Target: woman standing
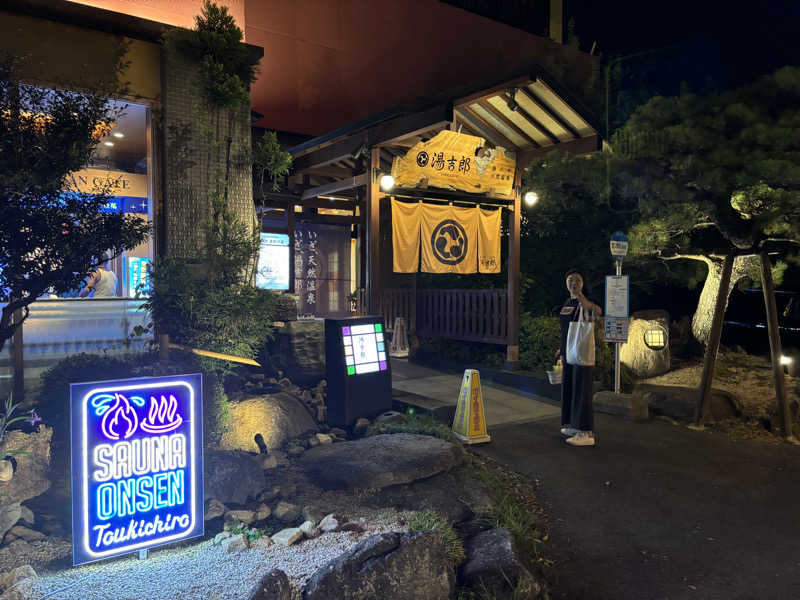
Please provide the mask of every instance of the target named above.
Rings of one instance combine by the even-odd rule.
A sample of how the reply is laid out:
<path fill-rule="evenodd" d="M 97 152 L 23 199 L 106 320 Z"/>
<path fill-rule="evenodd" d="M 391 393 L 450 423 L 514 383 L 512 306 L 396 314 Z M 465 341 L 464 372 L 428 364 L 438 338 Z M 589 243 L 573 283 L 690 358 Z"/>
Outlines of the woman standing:
<path fill-rule="evenodd" d="M 593 318 L 602 314 L 601 308 L 583 295 L 583 277 L 575 270 L 569 270 L 566 275 L 566 286 L 570 296 L 564 304 L 560 312 L 561 338 L 561 345 L 556 354 L 556 359 L 560 357 L 563 369 L 562 384 L 562 424 L 561 433 L 567 437 L 567 443 L 574 446 L 595 446 L 592 399 L 593 393 L 592 366 L 570 365 L 564 359 L 570 322 L 578 321 L 582 308 L 584 314 Z"/>

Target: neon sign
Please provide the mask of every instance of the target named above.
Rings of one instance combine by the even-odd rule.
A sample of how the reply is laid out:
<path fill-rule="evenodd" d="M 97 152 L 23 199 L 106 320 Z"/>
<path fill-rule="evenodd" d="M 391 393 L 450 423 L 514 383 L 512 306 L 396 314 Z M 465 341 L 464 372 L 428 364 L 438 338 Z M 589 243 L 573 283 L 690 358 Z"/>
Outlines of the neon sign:
<path fill-rule="evenodd" d="M 73 562 L 77 565 L 203 535 L 202 428 L 202 389 L 201 374 L 71 384 L 72 450 Z"/>

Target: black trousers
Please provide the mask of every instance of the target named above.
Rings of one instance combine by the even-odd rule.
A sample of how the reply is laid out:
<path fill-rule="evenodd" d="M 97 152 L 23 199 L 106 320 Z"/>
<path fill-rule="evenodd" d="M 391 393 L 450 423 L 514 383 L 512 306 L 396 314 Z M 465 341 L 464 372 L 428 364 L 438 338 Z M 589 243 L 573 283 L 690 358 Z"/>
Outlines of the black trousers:
<path fill-rule="evenodd" d="M 563 369 L 561 397 L 562 411 L 562 424 L 567 425 L 582 431 L 594 431 L 593 408 L 593 386 L 592 373 L 593 367 L 564 364 Z"/>

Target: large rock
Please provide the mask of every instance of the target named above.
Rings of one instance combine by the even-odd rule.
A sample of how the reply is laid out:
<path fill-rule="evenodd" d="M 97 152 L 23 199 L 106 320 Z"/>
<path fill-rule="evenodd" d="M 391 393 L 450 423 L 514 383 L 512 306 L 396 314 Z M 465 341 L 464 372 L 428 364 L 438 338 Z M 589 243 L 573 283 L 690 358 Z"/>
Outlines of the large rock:
<path fill-rule="evenodd" d="M 286 373 L 291 380 L 300 383 L 311 383 L 325 377 L 324 323 L 324 319 L 305 319 L 296 321 L 288 322 L 279 334 L 280 338 L 279 345 L 286 351 Z"/>
<path fill-rule="evenodd" d="M 275 394 L 249 397 L 239 402 L 230 404 L 230 429 L 221 437 L 220 448 L 227 450 L 241 450 L 259 453 L 259 447 L 254 439 L 257 434 L 261 434 L 266 447 L 271 450 L 282 446 L 287 439 L 296 437 L 308 431 L 317 431 L 317 424 L 299 399 L 288 393 L 281 392 Z"/>
<path fill-rule="evenodd" d="M 13 502 L 11 503 L 0 506 L 0 539 L 19 521 L 22 515 L 22 508 L 19 502 Z"/>
<path fill-rule="evenodd" d="M 273 320 L 278 321 L 288 322 L 297 320 L 298 312 L 298 307 L 296 298 L 290 294 L 280 294 L 276 299 L 273 311 Z"/>
<path fill-rule="evenodd" d="M 287 575 L 279 569 L 274 569 L 265 575 L 250 595 L 250 600 L 292 600 L 293 597 L 291 585 Z"/>
<path fill-rule="evenodd" d="M 454 585 L 454 574 L 448 565 L 443 545 L 437 532 L 422 532 L 417 534 L 399 533 L 387 533 L 371 536 L 312 575 L 303 592 L 303 600 L 352 600 L 375 599 L 409 600 L 447 600 L 452 596 Z"/>
<path fill-rule="evenodd" d="M 466 543 L 466 559 L 460 570 L 460 582 L 464 585 L 485 591 L 486 597 L 499 598 L 519 598 L 520 600 L 539 597 L 542 589 L 518 557 L 511 534 L 505 528 L 495 528 L 478 533 Z"/>
<path fill-rule="evenodd" d="M 264 475 L 256 456 L 240 451 L 207 451 L 204 457 L 204 464 L 205 476 L 204 483 L 205 499 L 214 498 L 223 503 L 244 504 L 248 498 L 255 498 L 266 485 Z"/>
<path fill-rule="evenodd" d="M 0 483 L 0 538 L 16 521 L 10 522 L 12 516 L 16 514 L 16 520 L 20 519 L 21 513 L 17 514 L 19 503 L 35 497 L 47 491 L 51 484 L 48 475 L 51 458 L 50 446 L 53 432 L 52 428 L 40 425 L 36 432 L 28 434 L 18 430 L 7 431 L 5 440 L 0 449 L 0 456 L 11 451 L 20 451 L 12 455 L 16 464 L 13 479 Z"/>
<path fill-rule="evenodd" d="M 621 393 L 617 394 L 611 391 L 599 391 L 594 394 L 593 399 L 593 406 L 595 411 L 614 415 L 627 417 L 630 421 L 647 421 L 649 418 L 649 408 L 646 400 L 642 395 L 626 394 Z"/>
<path fill-rule="evenodd" d="M 620 345 L 620 361 L 631 369 L 635 376 L 641 378 L 655 377 L 670 371 L 669 324 L 669 314 L 662 310 L 637 311 L 630 316 L 628 342 Z M 660 349 L 653 343 L 663 339 L 664 345 Z"/>
<path fill-rule="evenodd" d="M 634 397 L 640 396 L 642 401 L 648 405 L 651 412 L 680 420 L 688 421 L 694 419 L 699 393 L 699 388 L 691 387 L 644 384 L 638 384 L 634 390 Z M 741 413 L 741 407 L 737 399 L 731 394 L 725 391 L 712 388 L 711 395 L 710 419 L 716 421 L 738 417 Z"/>
<path fill-rule="evenodd" d="M 398 434 L 384 434 L 331 445 L 321 445 L 307 451 L 299 462 L 314 483 L 326 489 L 381 488 L 393 485 L 411 483 L 449 470 L 463 462 L 463 452 L 461 448 L 443 440 L 429 436 L 402 433 Z"/>

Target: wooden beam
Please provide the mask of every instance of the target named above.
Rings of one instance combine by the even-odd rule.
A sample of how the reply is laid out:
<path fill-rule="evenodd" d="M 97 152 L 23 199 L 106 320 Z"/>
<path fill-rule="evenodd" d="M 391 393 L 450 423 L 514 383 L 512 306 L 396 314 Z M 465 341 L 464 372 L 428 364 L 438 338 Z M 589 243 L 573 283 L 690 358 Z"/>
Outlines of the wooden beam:
<path fill-rule="evenodd" d="M 514 178 L 514 203 L 513 212 L 509 214 L 509 219 L 507 283 L 507 353 L 505 368 L 509 370 L 515 370 L 520 368 L 519 351 L 520 292 L 521 216 L 521 203 L 520 198 L 522 169 L 516 168 Z"/>
<path fill-rule="evenodd" d="M 401 146 L 406 147 L 407 141 L 410 138 L 417 138 L 435 129 L 448 127 L 450 123 L 450 120 L 442 121 L 425 126 L 401 135 L 392 139 L 381 142 L 378 146 Z M 417 139 L 412 141 L 408 147 L 411 147 L 420 141 Z"/>
<path fill-rule="evenodd" d="M 347 190 L 356 187 L 367 185 L 370 179 L 368 173 L 322 185 L 310 188 L 304 191 L 301 196 L 301 200 L 304 200 L 326 195 L 332 195 L 343 190 Z"/>
<path fill-rule="evenodd" d="M 514 131 L 524 139 L 528 140 L 534 147 L 540 147 L 540 144 L 515 123 L 494 106 L 487 102 L 480 102 L 479 105 Z"/>
<path fill-rule="evenodd" d="M 501 142 L 497 145 L 502 146 L 512 151 L 518 147 L 515 144 L 493 126 L 467 106 L 464 106 L 460 108 L 463 117 L 465 114 L 468 119 L 479 126 L 490 135 L 496 144 L 498 140 Z"/>
<path fill-rule="evenodd" d="M 326 167 L 322 167 L 309 169 L 303 172 L 303 174 L 333 177 L 338 178 L 352 177 L 354 174 L 352 168 L 348 168 L 333 166 Z"/>
<path fill-rule="evenodd" d="M 314 213 L 296 213 L 296 218 L 298 221 L 330 224 L 340 224 L 351 225 L 358 224 L 361 218 L 357 216 L 333 215 Z"/>
<path fill-rule="evenodd" d="M 520 105 L 514 110 L 533 127 L 539 131 L 552 142 L 555 144 L 561 143 L 561 140 L 537 119 L 529 113 Z"/>
<path fill-rule="evenodd" d="M 324 166 L 350 158 L 362 147 L 368 148 L 381 144 L 395 145 L 391 141 L 426 132 L 438 126 L 446 126 L 450 121 L 450 114 L 449 105 L 442 104 L 423 111 L 391 119 L 355 133 L 337 142 L 331 143 L 317 149 L 307 150 L 295 157 L 294 164 L 295 172 L 302 172 L 308 169 Z"/>
<path fill-rule="evenodd" d="M 600 139 L 598 135 L 592 135 L 592 136 L 581 138 L 567 142 L 563 142 L 549 146 L 533 149 L 528 152 L 530 160 L 534 158 L 546 155 L 554 150 L 562 151 L 577 155 L 592 154 L 600 149 Z"/>
<path fill-rule="evenodd" d="M 563 128 L 571 135 L 575 138 L 579 138 L 580 134 L 570 124 L 554 111 L 547 106 L 545 102 L 533 94 L 527 87 L 524 87 L 519 90 L 524 96 Z"/>
<path fill-rule="evenodd" d="M 381 277 L 380 243 L 381 236 L 380 231 L 380 203 L 381 193 L 377 179 L 373 174 L 375 169 L 380 167 L 380 150 L 377 146 L 371 149 L 368 172 L 372 175 L 366 188 L 367 192 L 366 205 L 366 276 L 367 312 L 374 315 L 380 314 Z"/>
<path fill-rule="evenodd" d="M 534 82 L 528 75 L 485 89 L 465 97 L 459 98 L 453 102 L 455 106 L 459 107 L 488 99 L 492 97 L 501 95 L 509 90 L 509 88 L 526 86 Z"/>
<path fill-rule="evenodd" d="M 783 366 L 780 362 L 782 351 L 772 273 L 772 265 L 767 252 L 760 252 L 762 288 L 767 316 L 767 325 L 775 390 L 776 394 L 777 409 L 783 437 L 787 439 L 793 438 L 793 425 L 790 406 L 787 400 L 785 379 Z"/>

